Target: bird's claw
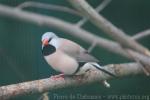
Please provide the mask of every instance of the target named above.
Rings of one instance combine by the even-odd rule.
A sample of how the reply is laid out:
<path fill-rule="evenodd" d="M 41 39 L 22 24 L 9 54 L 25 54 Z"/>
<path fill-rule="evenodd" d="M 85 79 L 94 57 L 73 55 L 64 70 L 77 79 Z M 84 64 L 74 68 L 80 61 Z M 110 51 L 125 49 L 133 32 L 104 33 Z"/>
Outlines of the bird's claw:
<path fill-rule="evenodd" d="M 60 75 L 51 76 L 50 78 L 54 80 L 63 79 L 64 81 L 64 74 L 58 74 Z"/>

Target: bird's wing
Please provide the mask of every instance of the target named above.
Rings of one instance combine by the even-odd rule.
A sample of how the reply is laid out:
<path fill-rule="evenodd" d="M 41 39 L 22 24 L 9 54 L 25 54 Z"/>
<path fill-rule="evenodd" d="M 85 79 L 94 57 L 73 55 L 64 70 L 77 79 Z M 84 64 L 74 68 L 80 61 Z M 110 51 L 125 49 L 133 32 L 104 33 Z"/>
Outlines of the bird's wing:
<path fill-rule="evenodd" d="M 60 40 L 61 46 L 58 48 L 68 55 L 75 58 L 78 62 L 99 62 L 95 57 L 91 55 L 82 47 L 76 43 L 66 39 L 60 38 Z"/>
<path fill-rule="evenodd" d="M 80 53 L 80 54 L 76 56 L 77 61 L 80 62 L 98 62 L 100 61 L 93 56 L 86 52 L 84 53 Z"/>

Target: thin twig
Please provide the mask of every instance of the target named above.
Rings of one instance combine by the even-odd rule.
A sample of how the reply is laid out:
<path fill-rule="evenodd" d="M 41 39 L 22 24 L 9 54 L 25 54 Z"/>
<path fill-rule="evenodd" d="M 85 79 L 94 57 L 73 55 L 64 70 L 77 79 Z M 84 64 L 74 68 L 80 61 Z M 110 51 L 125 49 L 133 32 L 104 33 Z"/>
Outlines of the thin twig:
<path fill-rule="evenodd" d="M 138 40 L 142 38 L 150 35 L 150 29 L 146 29 L 148 30 L 145 30 L 136 34 L 133 36 L 132 35 L 132 39 Z"/>
<path fill-rule="evenodd" d="M 103 1 L 99 6 L 98 4 L 98 8 L 97 6 L 95 10 L 98 12 L 102 11 L 103 9 L 107 7 L 107 5 L 112 1 L 110 0 L 103 0 Z M 85 22 L 89 19 L 86 17 L 83 18 L 79 21 L 78 21 L 76 25 L 79 27 L 80 27 L 85 23 L 87 23 Z"/>
<path fill-rule="evenodd" d="M 146 48 L 135 41 L 129 37 L 126 33 L 119 29 L 114 25 L 102 16 L 95 11 L 85 0 L 68 0 L 74 7 L 86 16 L 88 17 L 91 22 L 106 33 L 117 41 L 122 45 L 126 47 L 132 48 L 132 49 L 137 51 L 143 54 L 150 56 L 150 51 Z"/>
<path fill-rule="evenodd" d="M 90 53 L 95 47 L 97 45 L 97 41 L 93 41 L 92 45 L 89 47 L 87 51 Z"/>
<path fill-rule="evenodd" d="M 134 36 L 130 37 L 135 40 L 138 40 L 150 35 L 150 29 L 146 29 L 148 30 L 145 30 L 136 34 Z M 96 42 L 95 40 L 94 43 L 93 41 L 91 45 L 88 49 L 88 51 L 91 52 L 93 50 L 97 43 Z"/>
<path fill-rule="evenodd" d="M 81 13 L 78 12 L 70 8 L 63 6 L 51 4 L 47 4 L 38 2 L 31 1 L 27 1 L 23 3 L 18 5 L 16 8 L 21 9 L 27 8 L 30 7 L 38 8 L 43 9 L 51 10 L 64 12 L 69 13 L 74 15 L 82 17 L 80 16 L 82 16 Z"/>
<path fill-rule="evenodd" d="M 0 89 L 0 98 L 1 100 L 8 99 L 12 99 L 14 97 L 22 95 L 28 95 L 40 93 L 46 92 L 48 91 L 57 89 L 62 88 L 73 86 L 79 86 L 85 84 L 89 84 L 95 82 L 97 82 L 105 80 L 112 79 L 112 77 L 100 71 L 95 70 L 91 70 L 91 71 L 85 73 L 85 75 L 81 76 L 79 81 L 79 76 L 70 77 L 66 77 L 63 79 L 59 79 L 55 80 L 51 78 L 43 79 L 27 82 L 26 82 L 15 84 L 5 86 L 1 86 Z M 113 73 L 119 77 L 121 77 L 133 75 L 142 74 L 143 72 L 140 65 L 137 64 L 139 63 L 127 63 L 123 64 L 115 64 L 107 65 L 103 67 L 105 70 L 109 70 L 112 74 Z"/>

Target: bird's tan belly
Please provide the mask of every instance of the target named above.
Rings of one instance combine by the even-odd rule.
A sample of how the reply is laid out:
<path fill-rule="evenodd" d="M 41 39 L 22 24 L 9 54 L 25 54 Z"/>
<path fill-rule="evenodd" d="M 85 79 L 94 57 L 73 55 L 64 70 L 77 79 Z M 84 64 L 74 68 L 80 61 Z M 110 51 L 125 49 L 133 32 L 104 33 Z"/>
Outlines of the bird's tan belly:
<path fill-rule="evenodd" d="M 78 63 L 75 61 L 77 60 L 75 60 L 71 57 L 60 51 L 57 51 L 57 52 L 49 56 L 46 56 L 45 58 L 47 61 L 50 66 L 51 64 L 51 67 L 57 71 L 61 72 L 65 74 L 69 75 L 73 74 L 76 70 L 78 66 Z"/>

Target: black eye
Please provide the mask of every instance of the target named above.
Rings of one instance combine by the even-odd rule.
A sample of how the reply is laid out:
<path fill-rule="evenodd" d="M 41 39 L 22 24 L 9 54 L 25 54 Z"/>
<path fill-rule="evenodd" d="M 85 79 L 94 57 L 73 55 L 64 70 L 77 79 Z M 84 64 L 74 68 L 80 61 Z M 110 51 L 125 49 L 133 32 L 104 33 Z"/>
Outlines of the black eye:
<path fill-rule="evenodd" d="M 53 38 L 49 38 L 48 42 L 50 42 L 52 39 Z"/>

